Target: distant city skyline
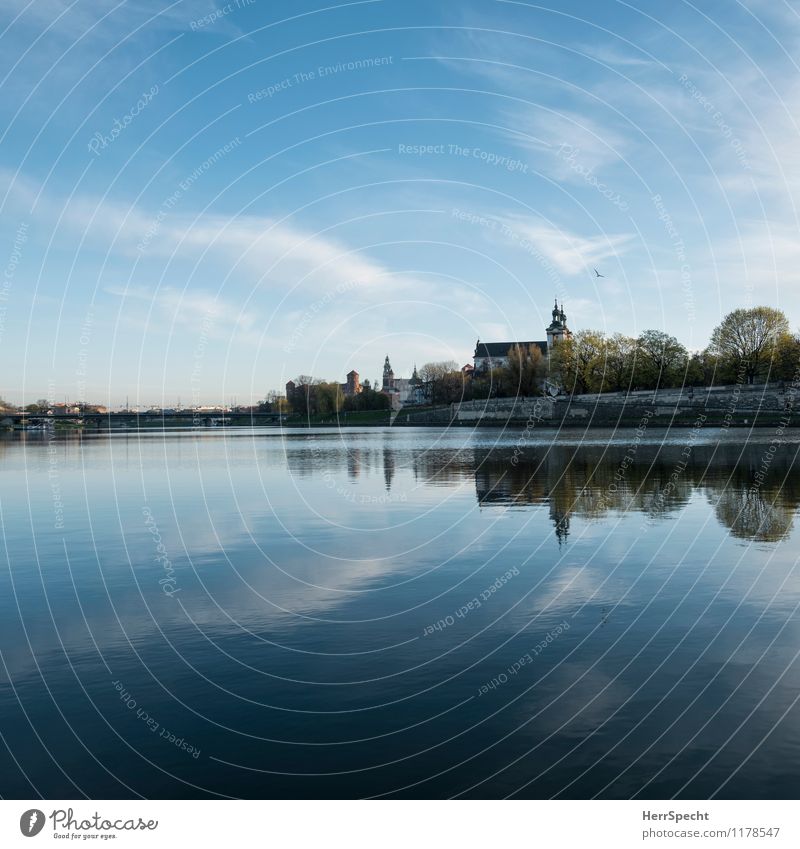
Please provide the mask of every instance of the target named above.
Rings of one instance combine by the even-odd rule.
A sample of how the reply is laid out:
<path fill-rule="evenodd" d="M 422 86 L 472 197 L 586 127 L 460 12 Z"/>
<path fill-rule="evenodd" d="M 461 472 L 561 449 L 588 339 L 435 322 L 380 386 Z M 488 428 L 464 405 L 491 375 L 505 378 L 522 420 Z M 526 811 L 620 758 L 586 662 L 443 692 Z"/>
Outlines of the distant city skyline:
<path fill-rule="evenodd" d="M 398 376 L 428 361 L 471 362 L 476 340 L 541 339 L 555 297 L 564 302 L 573 331 L 588 328 L 636 335 L 648 327 L 668 331 L 690 349 L 702 348 L 723 316 L 735 306 L 771 305 L 785 311 L 795 330 L 800 321 L 796 193 L 798 176 L 796 60 L 800 18 L 788 5 L 770 3 L 645 6 L 569 2 L 552 11 L 519 3 L 362 2 L 327 8 L 306 2 L 267 4 L 256 1 L 117 4 L 104 0 L 68 6 L 59 0 L 9 0 L 0 11 L 2 100 L 0 348 L 4 366 L 0 394 L 11 403 L 30 403 L 49 394 L 108 405 L 151 404 L 253 403 L 300 373 L 342 382 L 351 369 L 374 382 L 388 353 Z"/>

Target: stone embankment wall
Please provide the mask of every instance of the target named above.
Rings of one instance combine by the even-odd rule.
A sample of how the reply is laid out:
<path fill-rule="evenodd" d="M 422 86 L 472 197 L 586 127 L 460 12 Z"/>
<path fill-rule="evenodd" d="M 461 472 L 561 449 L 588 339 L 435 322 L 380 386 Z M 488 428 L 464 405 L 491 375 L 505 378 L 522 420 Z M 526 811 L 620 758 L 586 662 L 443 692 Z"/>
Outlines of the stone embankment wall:
<path fill-rule="evenodd" d="M 579 395 L 554 398 L 507 398 L 464 402 L 448 406 L 416 411 L 410 409 L 402 424 L 501 425 L 507 423 L 522 424 L 536 422 L 543 426 L 594 426 L 598 427 L 635 426 L 647 415 L 651 425 L 673 426 L 693 426 L 701 415 L 705 426 L 769 426 L 784 423 L 794 424 L 793 408 L 800 406 L 799 390 L 790 384 L 774 384 L 754 386 L 742 385 L 703 388 L 673 389 Z"/>

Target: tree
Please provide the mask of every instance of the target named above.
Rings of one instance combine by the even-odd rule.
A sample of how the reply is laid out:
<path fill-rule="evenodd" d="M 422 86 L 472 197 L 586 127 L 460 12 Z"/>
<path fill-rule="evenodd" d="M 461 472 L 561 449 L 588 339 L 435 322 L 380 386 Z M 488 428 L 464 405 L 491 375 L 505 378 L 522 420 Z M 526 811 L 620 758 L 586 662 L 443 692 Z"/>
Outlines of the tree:
<path fill-rule="evenodd" d="M 545 372 L 545 364 L 540 348 L 536 345 L 515 345 L 508 351 L 508 361 L 500 378 L 504 393 L 508 396 L 530 396 L 540 393 L 541 385 Z"/>
<path fill-rule="evenodd" d="M 505 373 L 503 369 L 495 368 L 473 374 L 469 381 L 467 389 L 468 397 L 472 400 L 478 400 L 487 399 L 491 397 L 500 397 L 503 391 L 502 380 Z"/>
<path fill-rule="evenodd" d="M 628 390 L 632 388 L 637 351 L 637 340 L 619 333 L 616 333 L 605 342 L 605 364 L 604 387 L 605 391 L 613 391 Z"/>
<path fill-rule="evenodd" d="M 554 347 L 551 356 L 551 373 L 569 394 L 580 394 L 588 392 L 598 392 L 602 390 L 605 364 L 605 337 L 601 331 L 584 330 L 574 334 L 568 339 L 562 339 Z"/>
<path fill-rule="evenodd" d="M 451 360 L 425 363 L 418 373 L 422 381 L 430 384 L 430 399 L 435 404 L 448 404 L 462 399 L 465 392 L 465 379 L 456 362 Z"/>
<path fill-rule="evenodd" d="M 287 400 L 292 412 L 307 416 L 315 414 L 317 410 L 316 387 L 315 382 L 311 376 L 307 375 L 299 375 L 293 382 L 295 385 L 294 390 L 287 396 Z"/>
<path fill-rule="evenodd" d="M 800 337 L 794 334 L 785 334 L 778 340 L 772 363 L 772 377 L 777 380 L 790 381 L 797 379 L 800 366 Z"/>
<path fill-rule="evenodd" d="M 658 330 L 646 330 L 637 338 L 636 367 L 635 382 L 643 388 L 655 388 L 681 385 L 688 362 L 688 353 L 683 345 L 673 336 Z"/>
<path fill-rule="evenodd" d="M 373 390 L 367 379 L 362 386 L 362 391 L 355 395 L 345 397 L 344 402 L 344 411 L 383 410 L 389 409 L 391 403 L 389 397 L 382 392 Z"/>
<path fill-rule="evenodd" d="M 693 353 L 690 357 L 687 365 L 685 377 L 685 384 L 688 386 L 713 386 L 718 367 L 718 360 L 716 356 L 707 349 L 703 351 Z"/>
<path fill-rule="evenodd" d="M 420 377 L 423 381 L 435 381 L 443 379 L 448 375 L 455 371 L 459 371 L 458 365 L 454 360 L 448 361 L 437 361 L 424 364 L 418 373 Z"/>
<path fill-rule="evenodd" d="M 333 415 L 338 413 L 343 407 L 344 397 L 340 384 L 333 382 L 321 382 L 315 386 L 316 406 L 315 412 L 324 415 Z"/>
<path fill-rule="evenodd" d="M 774 358 L 780 345 L 785 343 L 789 333 L 789 323 L 783 312 L 774 308 L 761 306 L 748 309 L 741 308 L 730 312 L 713 332 L 709 348 L 719 359 L 721 368 L 726 377 L 752 384 L 758 378 L 768 376 Z"/>

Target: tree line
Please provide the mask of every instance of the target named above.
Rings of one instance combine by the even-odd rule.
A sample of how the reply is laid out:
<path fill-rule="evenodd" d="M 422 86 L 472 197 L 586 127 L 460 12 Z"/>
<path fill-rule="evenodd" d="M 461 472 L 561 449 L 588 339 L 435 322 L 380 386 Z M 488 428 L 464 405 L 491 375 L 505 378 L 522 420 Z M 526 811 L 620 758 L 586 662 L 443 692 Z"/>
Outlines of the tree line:
<path fill-rule="evenodd" d="M 740 308 L 728 313 L 714 331 L 705 350 L 691 352 L 673 336 L 661 330 L 646 330 L 634 337 L 616 333 L 610 335 L 598 330 L 582 330 L 555 344 L 548 360 L 536 345 L 511 347 L 505 365 L 474 375 L 453 361 L 428 362 L 418 371 L 425 390 L 426 403 L 436 405 L 476 399 L 538 395 L 553 386 L 568 394 L 645 390 L 793 380 L 800 377 L 800 335 L 791 332 L 788 319 L 782 311 L 769 307 Z M 296 390 L 286 401 L 291 411 L 307 415 L 332 414 L 345 410 L 388 409 L 389 398 L 365 381 L 360 395 L 345 397 L 338 383 L 329 383 L 301 375 L 295 380 Z"/>
<path fill-rule="evenodd" d="M 619 334 L 607 336 L 601 332 L 588 330 L 579 332 L 555 346 L 550 359 L 550 368 L 567 393 L 587 393 L 693 386 L 704 386 L 793 380 L 800 361 L 800 337 L 790 332 L 788 318 L 778 309 L 760 306 L 731 311 L 714 330 L 708 345 L 704 350 L 690 353 L 675 337 L 658 330 L 646 330 L 635 338 Z"/>
<path fill-rule="evenodd" d="M 462 372 L 455 363 L 431 363 L 422 368 L 421 374 L 433 381 L 432 402 L 438 404 L 492 397 L 531 396 L 541 394 L 549 384 L 568 394 L 645 390 L 686 386 L 699 387 L 730 384 L 750 384 L 767 381 L 791 381 L 800 376 L 800 336 L 790 331 L 789 322 L 784 313 L 771 307 L 761 306 L 731 311 L 714 330 L 706 349 L 690 352 L 676 337 L 659 330 L 646 330 L 634 337 L 619 333 L 609 335 L 598 330 L 582 330 L 554 345 L 548 362 L 536 345 L 511 347 L 506 365 L 471 376 Z"/>
<path fill-rule="evenodd" d="M 341 412 L 375 410 L 387 410 L 390 406 L 390 400 L 388 396 L 372 388 L 369 380 L 365 380 L 361 385 L 361 390 L 358 394 L 350 396 L 345 395 L 339 383 L 315 379 L 307 375 L 299 375 L 294 381 L 294 390 L 288 393 L 285 402 L 290 412 L 304 416 L 335 415 Z"/>

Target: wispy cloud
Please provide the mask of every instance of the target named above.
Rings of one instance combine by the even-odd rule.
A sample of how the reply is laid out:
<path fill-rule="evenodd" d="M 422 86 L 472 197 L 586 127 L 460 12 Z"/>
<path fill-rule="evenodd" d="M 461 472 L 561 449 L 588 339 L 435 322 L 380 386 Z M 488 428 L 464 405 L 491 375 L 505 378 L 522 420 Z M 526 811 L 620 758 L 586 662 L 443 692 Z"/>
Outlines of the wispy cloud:
<path fill-rule="evenodd" d="M 531 244 L 540 255 L 550 262 L 560 272 L 567 275 L 575 275 L 590 272 L 592 267 L 609 258 L 619 258 L 629 250 L 634 239 L 633 234 L 605 234 L 586 237 L 562 227 L 558 227 L 541 219 L 523 216 L 514 215 L 506 217 L 504 222 L 509 229 Z"/>
<path fill-rule="evenodd" d="M 106 293 L 130 300 L 142 302 L 158 310 L 174 324 L 189 325 L 196 328 L 206 321 L 209 335 L 228 336 L 231 330 L 247 332 L 254 328 L 258 321 L 258 315 L 254 310 L 243 311 L 236 303 L 226 300 L 211 292 L 180 290 L 170 286 L 160 288 L 140 286 L 125 287 L 118 285 L 109 285 L 103 288 Z M 220 328 L 225 328 L 224 334 Z"/>

